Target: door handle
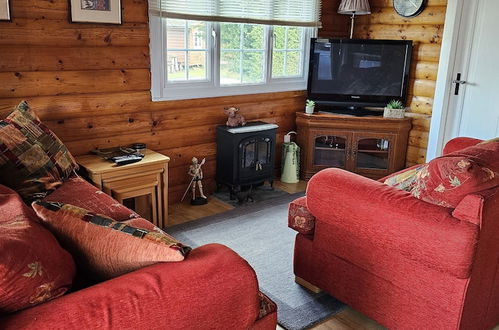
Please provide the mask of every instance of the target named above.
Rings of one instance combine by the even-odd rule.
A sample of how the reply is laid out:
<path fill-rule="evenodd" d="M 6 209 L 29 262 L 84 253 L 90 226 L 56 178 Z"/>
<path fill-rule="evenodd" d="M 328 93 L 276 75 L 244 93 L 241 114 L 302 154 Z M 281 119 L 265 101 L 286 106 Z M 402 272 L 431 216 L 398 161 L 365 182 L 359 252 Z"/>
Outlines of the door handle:
<path fill-rule="evenodd" d="M 455 86 L 454 95 L 459 95 L 460 84 L 461 85 L 465 84 L 468 82 L 461 80 L 461 73 L 457 73 L 456 79 L 452 80 L 452 83 L 456 85 Z"/>

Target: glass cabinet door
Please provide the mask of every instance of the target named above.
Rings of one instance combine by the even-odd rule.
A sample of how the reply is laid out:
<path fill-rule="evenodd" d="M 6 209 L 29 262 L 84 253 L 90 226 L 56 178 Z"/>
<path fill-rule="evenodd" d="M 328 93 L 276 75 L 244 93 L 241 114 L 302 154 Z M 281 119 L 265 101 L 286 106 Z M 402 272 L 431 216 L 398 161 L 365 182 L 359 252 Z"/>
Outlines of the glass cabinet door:
<path fill-rule="evenodd" d="M 370 169 L 374 169 L 387 170 L 389 166 L 389 157 L 391 145 L 391 141 L 389 139 L 377 138 L 361 138 L 357 140 L 354 153 L 356 156 L 355 160 L 356 164 L 356 168 Z"/>
<path fill-rule="evenodd" d="M 345 168 L 346 164 L 346 154 L 347 156 L 346 145 L 347 141 L 345 137 L 334 135 L 318 135 L 314 137 L 314 142 L 313 165 L 315 166 L 336 167 Z"/>

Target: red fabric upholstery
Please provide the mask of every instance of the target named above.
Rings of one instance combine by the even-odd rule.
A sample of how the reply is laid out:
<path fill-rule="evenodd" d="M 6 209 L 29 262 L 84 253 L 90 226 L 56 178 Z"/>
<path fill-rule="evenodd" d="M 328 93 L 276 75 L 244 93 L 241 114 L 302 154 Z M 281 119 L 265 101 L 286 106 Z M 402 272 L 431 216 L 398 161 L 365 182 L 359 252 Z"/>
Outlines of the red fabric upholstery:
<path fill-rule="evenodd" d="M 354 262 L 360 262 L 360 258 L 379 249 L 393 258 L 401 255 L 409 259 L 418 261 L 429 267 L 444 271 L 461 278 L 469 276 L 479 228 L 474 224 L 467 222 L 461 222 L 452 217 L 451 210 L 418 200 L 407 193 L 355 174 L 338 169 L 327 169 L 318 173 L 310 180 L 307 191 L 307 204 L 310 211 L 317 219 L 316 224 L 315 245 L 321 249 L 333 245 L 340 249 L 339 256 L 347 258 Z M 330 235 L 334 235 L 336 239 L 330 243 Z M 318 230 L 321 225 L 326 231 Z"/>
<path fill-rule="evenodd" d="M 294 256 L 294 273 L 391 329 L 489 329 L 499 323 L 499 216 L 499 187 L 466 196 L 454 210 L 427 203 L 413 197 L 408 193 L 356 175 L 339 170 L 325 170 L 312 177 L 307 190 L 307 204 L 309 211 L 317 218 L 314 236 L 297 234 Z M 460 143 L 457 139 L 446 149 L 456 153 L 455 145 L 469 146 L 469 138 Z"/>
<path fill-rule="evenodd" d="M 89 287 L 22 311 L 0 317 L 0 329 L 7 329 L 191 329 L 239 329 L 274 330 L 277 323 L 275 304 L 267 298 L 263 299 L 258 290 L 256 275 L 247 262 L 227 247 L 212 243 L 193 250 L 187 259 L 178 263 L 159 263 Z M 52 194 L 46 200 L 70 203 L 83 207 L 93 208 L 94 212 L 124 220 L 137 215 L 126 208 L 119 205 L 116 201 L 80 179 L 73 178 Z M 131 223 L 143 221 L 134 218 Z"/>
<path fill-rule="evenodd" d="M 402 286 L 392 283 L 390 278 L 379 276 L 327 251 L 315 249 L 312 240 L 298 233 L 295 244 L 294 271 L 296 275 L 307 280 L 338 299 L 346 303 L 354 309 L 359 311 L 390 329 L 456 329 L 458 312 L 447 310 L 439 300 L 427 300 L 422 296 L 409 291 L 412 284 L 415 288 L 431 291 L 433 279 L 429 279 L 424 283 L 420 283 L 416 280 L 409 284 Z M 399 271 L 399 278 L 408 277 L 414 272 L 406 275 L 403 271 Z M 445 298 L 444 294 L 438 296 Z M 459 294 L 455 294 L 450 300 Z M 454 320 L 451 324 L 449 319 Z M 445 280 L 451 278 L 446 276 Z M 445 285 L 443 282 L 438 285 Z M 456 280 L 464 282 L 466 280 Z"/>
<path fill-rule="evenodd" d="M 53 235 L 38 222 L 36 217 L 30 208 L 26 206 L 20 196 L 12 190 L 0 184 L 0 315 L 12 312 L 39 304 L 58 297 L 66 293 L 71 286 L 75 272 L 75 266 L 71 255 L 61 247 Z"/>
<path fill-rule="evenodd" d="M 102 214 L 118 221 L 126 220 L 132 218 L 140 217 L 138 214 L 119 203 L 114 199 L 80 177 L 73 177 L 68 180 L 59 188 L 54 192 L 42 200 L 44 201 L 59 202 L 67 204 L 71 204 L 91 211 L 98 214 Z"/>
<path fill-rule="evenodd" d="M 448 141 L 444 147 L 443 151 L 443 155 L 446 155 L 455 151 L 456 151 L 467 148 L 468 147 L 473 146 L 481 142 L 482 142 L 482 140 L 473 138 L 465 137 L 458 137 Z"/>
<path fill-rule="evenodd" d="M 255 273 L 249 265 L 233 251 L 221 245 L 213 244 L 195 249 L 186 261 L 178 264 L 159 264 L 145 268 L 73 293 L 33 308 L 0 319 L 3 329 L 51 329 L 60 325 L 67 329 L 149 329 L 160 328 L 167 329 L 246 329 L 251 327 L 258 318 L 259 308 L 258 286 Z"/>

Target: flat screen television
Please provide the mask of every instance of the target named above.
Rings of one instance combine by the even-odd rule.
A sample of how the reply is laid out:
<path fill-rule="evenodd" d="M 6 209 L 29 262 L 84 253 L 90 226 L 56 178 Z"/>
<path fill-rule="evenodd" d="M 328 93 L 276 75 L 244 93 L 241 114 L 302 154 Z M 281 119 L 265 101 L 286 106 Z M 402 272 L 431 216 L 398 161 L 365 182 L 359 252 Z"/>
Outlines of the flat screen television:
<path fill-rule="evenodd" d="M 395 99 L 406 103 L 412 50 L 412 41 L 400 40 L 331 39 L 312 38 L 308 82 L 308 98 L 316 102 L 316 106 L 319 111 L 326 111 L 358 115 L 377 114 L 363 108 L 367 107 L 383 107 L 391 100 Z"/>

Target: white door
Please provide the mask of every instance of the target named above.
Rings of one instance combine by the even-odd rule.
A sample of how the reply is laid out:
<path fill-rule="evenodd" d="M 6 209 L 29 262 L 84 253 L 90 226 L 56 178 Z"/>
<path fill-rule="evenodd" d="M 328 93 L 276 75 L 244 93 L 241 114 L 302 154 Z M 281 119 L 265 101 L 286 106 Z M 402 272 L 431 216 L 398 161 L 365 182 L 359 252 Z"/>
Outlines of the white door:
<path fill-rule="evenodd" d="M 499 136 L 499 6 L 499 0 L 448 0 L 438 76 L 436 86 L 426 160 L 430 160 L 441 155 L 443 147 L 447 141 L 456 136 L 470 136 L 484 139 Z M 459 72 L 461 75 L 459 79 L 467 83 L 459 85 L 459 94 L 455 95 L 456 84 L 451 81 L 457 80 Z"/>
<path fill-rule="evenodd" d="M 461 78 L 467 82 L 460 86 L 463 100 L 461 119 L 457 136 L 468 136 L 486 139 L 499 136 L 499 39 L 498 35 L 499 29 L 499 0 L 481 0 L 474 3 L 478 5 L 476 13 L 469 65 L 466 76 Z M 460 72 L 455 70 L 455 76 Z"/>
<path fill-rule="evenodd" d="M 448 91 L 450 95 L 447 111 L 447 122 L 444 135 L 444 143 L 455 136 L 466 136 L 484 139 L 488 139 L 499 136 L 499 0 L 477 0 L 475 1 L 464 1 L 462 14 L 456 46 L 456 59 L 453 69 L 453 81 Z"/>

